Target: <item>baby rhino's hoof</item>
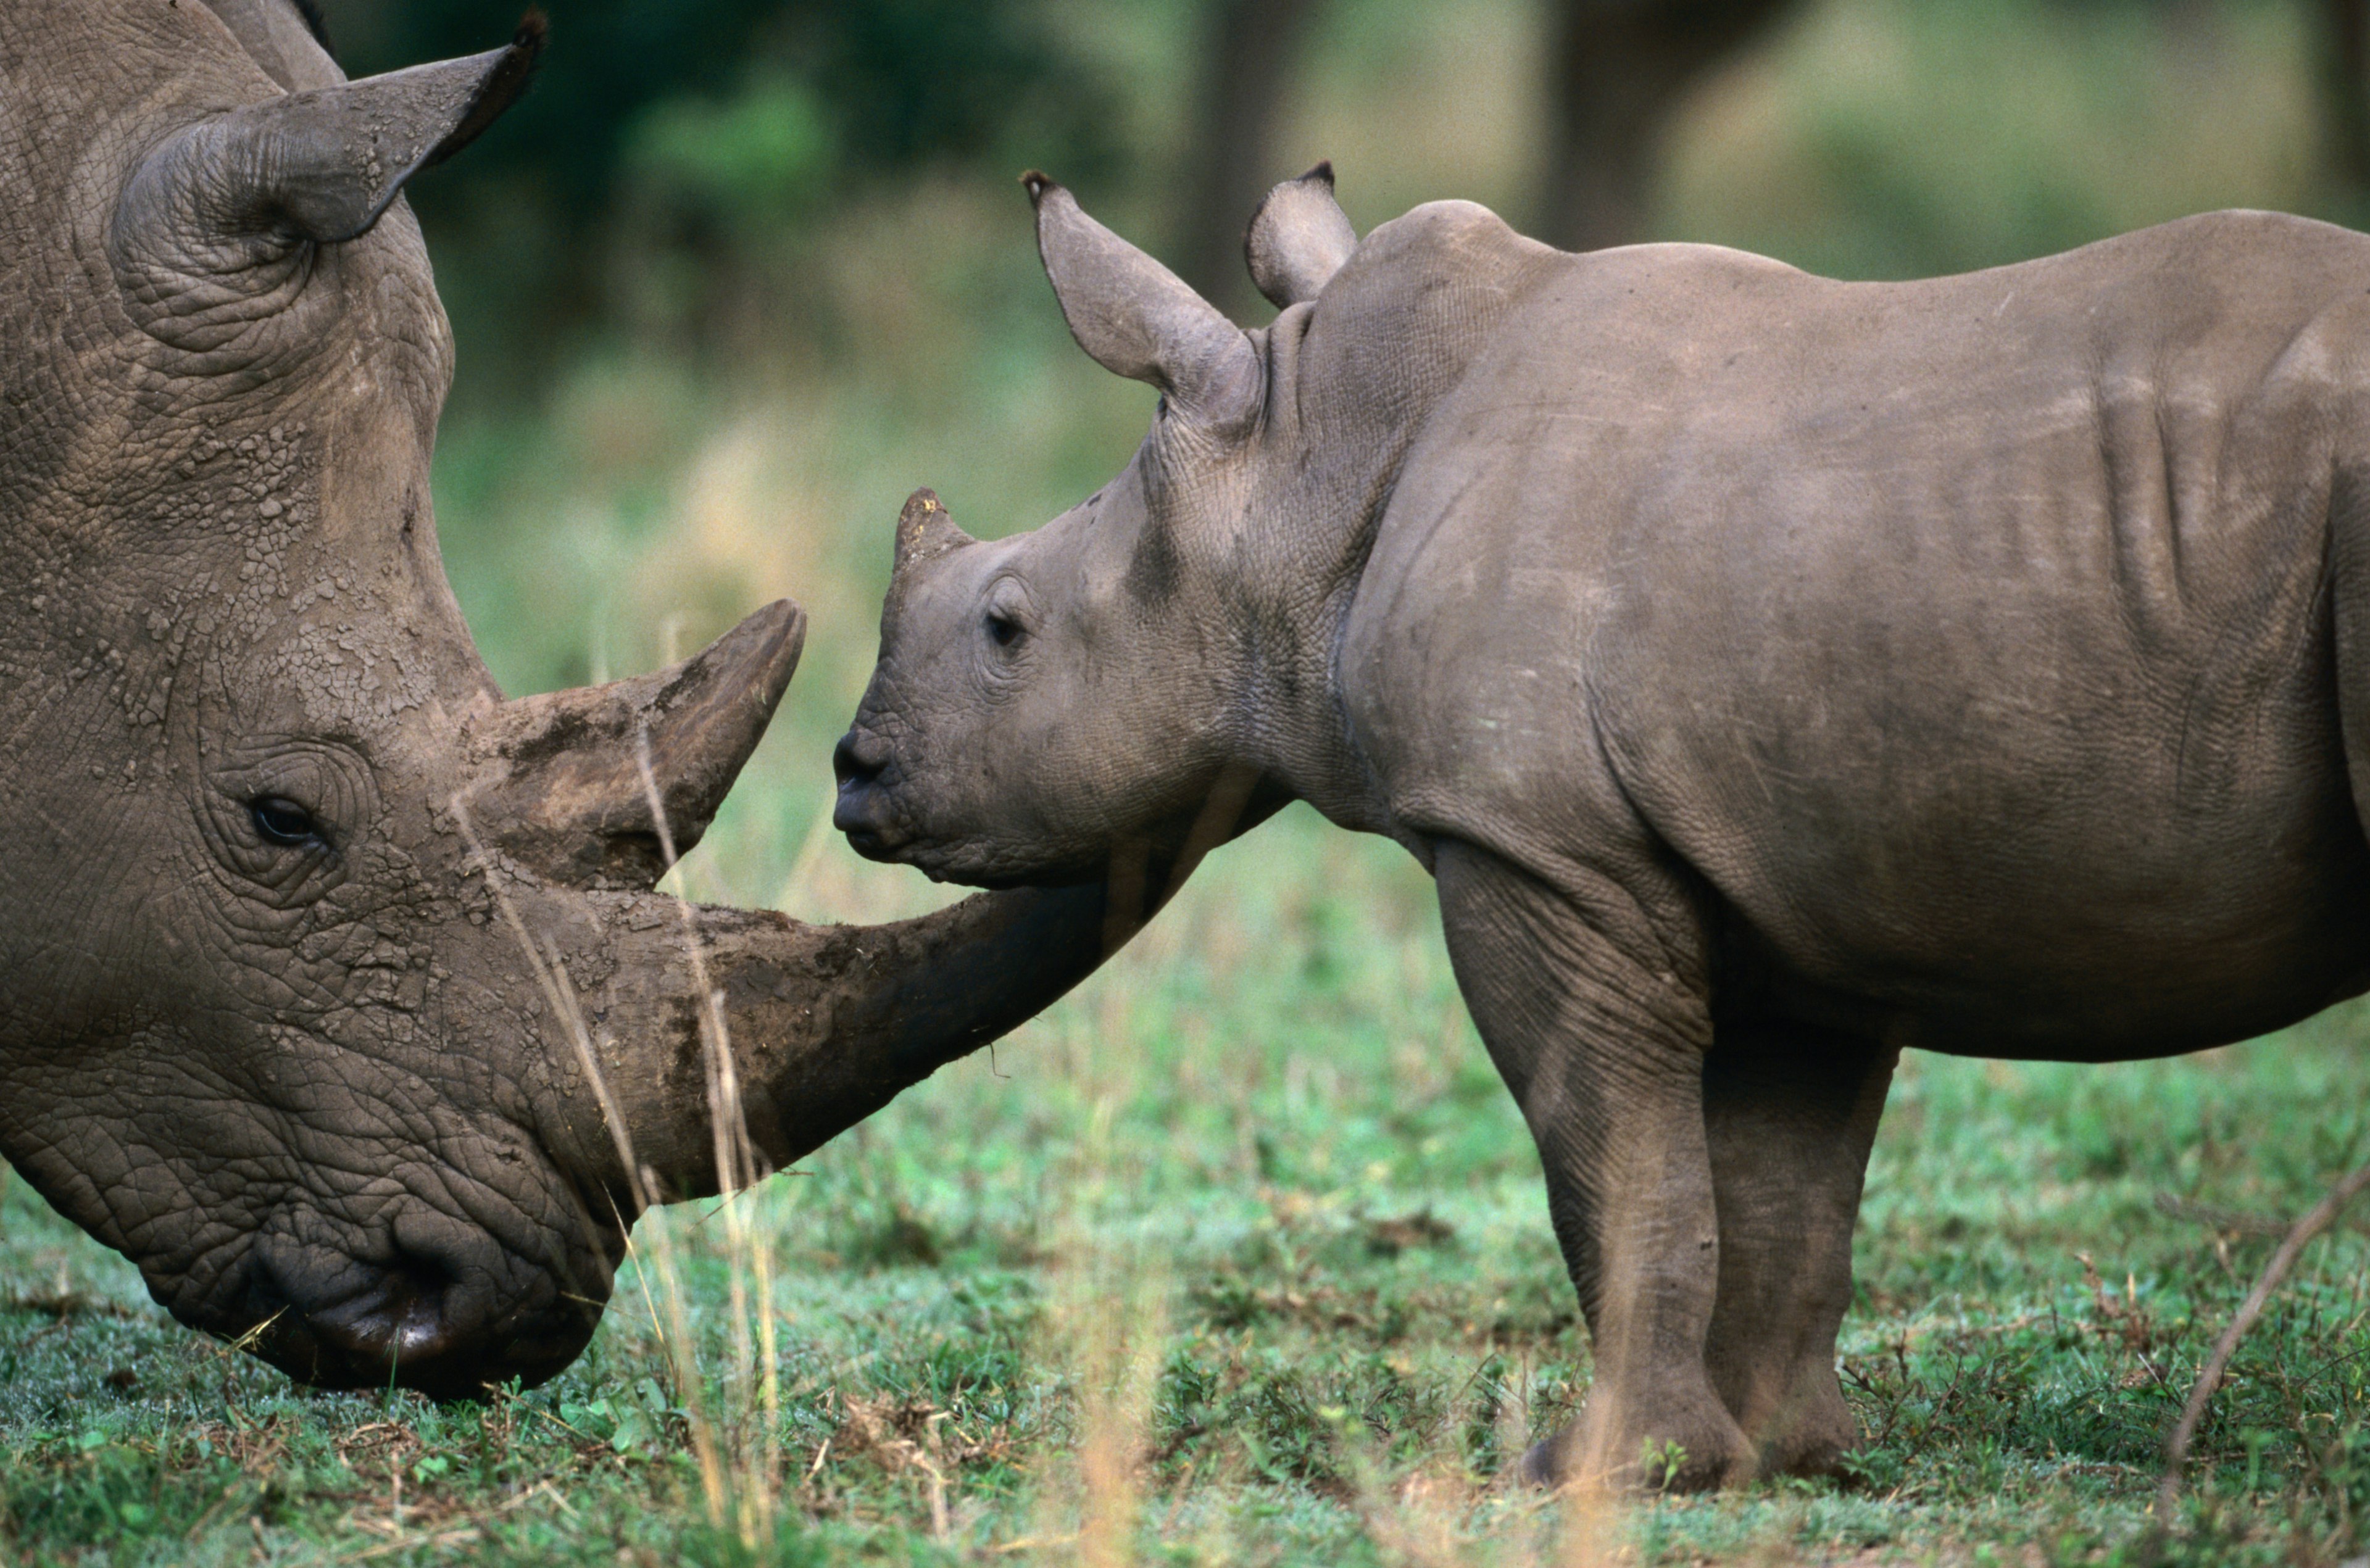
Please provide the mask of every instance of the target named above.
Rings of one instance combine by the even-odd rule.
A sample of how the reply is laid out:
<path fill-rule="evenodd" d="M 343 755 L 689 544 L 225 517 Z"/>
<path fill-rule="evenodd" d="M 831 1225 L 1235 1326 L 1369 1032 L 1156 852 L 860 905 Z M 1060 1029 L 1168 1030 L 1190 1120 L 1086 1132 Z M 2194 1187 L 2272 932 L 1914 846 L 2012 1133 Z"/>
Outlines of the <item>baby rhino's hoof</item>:
<path fill-rule="evenodd" d="M 1763 1448 L 1758 1472 L 1765 1476 L 1785 1476 L 1801 1478 L 1828 1478 L 1843 1473 L 1845 1458 L 1858 1447 L 1857 1427 L 1847 1425 L 1840 1430 L 1794 1430 Z"/>
<path fill-rule="evenodd" d="M 1609 1490 L 1659 1492 L 1701 1492 L 1746 1482 L 1755 1472 L 1754 1456 L 1740 1432 L 1706 1431 L 1693 1448 L 1681 1439 L 1644 1437 L 1625 1444 L 1616 1439 L 1592 1455 L 1583 1419 L 1529 1448 L 1516 1471 L 1524 1484 L 1553 1490 L 1579 1484 Z"/>
<path fill-rule="evenodd" d="M 1745 1425 L 1760 1440 L 1760 1474 L 1766 1476 L 1824 1477 L 1839 1473 L 1846 1457 L 1859 1446 L 1858 1428 L 1832 1371 L 1822 1368 L 1823 1376 L 1811 1380 L 1807 1389 L 1791 1402 L 1757 1420 L 1748 1417 Z"/>

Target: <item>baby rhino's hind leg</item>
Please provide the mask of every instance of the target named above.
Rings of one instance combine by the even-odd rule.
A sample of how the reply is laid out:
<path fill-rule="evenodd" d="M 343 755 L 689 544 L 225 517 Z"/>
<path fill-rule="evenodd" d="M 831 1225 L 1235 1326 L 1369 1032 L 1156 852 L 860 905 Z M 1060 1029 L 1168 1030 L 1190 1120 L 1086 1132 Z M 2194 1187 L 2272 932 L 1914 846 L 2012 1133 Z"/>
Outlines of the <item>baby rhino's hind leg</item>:
<path fill-rule="evenodd" d="M 1707 1367 L 1719 1395 L 1758 1450 L 1761 1474 L 1831 1472 L 1857 1440 L 1857 1425 L 1843 1399 L 1835 1363 L 1837 1331 L 1851 1297 L 1851 1246 L 1865 1171 L 1898 1051 L 1847 1036 L 1782 1024 L 1737 1025 L 1722 1022 L 1706 1063 L 1703 1103 L 1720 1233 L 1718 1295 L 1706 1346 Z"/>

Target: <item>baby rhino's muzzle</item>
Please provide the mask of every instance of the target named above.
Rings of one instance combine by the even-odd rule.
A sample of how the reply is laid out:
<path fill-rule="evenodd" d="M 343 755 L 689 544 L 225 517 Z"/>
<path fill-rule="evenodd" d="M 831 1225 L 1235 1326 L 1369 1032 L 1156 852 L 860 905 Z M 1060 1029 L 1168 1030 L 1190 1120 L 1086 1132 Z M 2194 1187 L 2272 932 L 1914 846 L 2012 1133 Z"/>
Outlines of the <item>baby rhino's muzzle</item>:
<path fill-rule="evenodd" d="M 858 853 L 874 860 L 892 859 L 904 839 L 896 828 L 885 778 L 892 757 L 888 743 L 866 730 L 855 727 L 838 743 L 834 751 L 834 766 L 838 784 L 833 818 L 834 828 L 843 832 Z"/>

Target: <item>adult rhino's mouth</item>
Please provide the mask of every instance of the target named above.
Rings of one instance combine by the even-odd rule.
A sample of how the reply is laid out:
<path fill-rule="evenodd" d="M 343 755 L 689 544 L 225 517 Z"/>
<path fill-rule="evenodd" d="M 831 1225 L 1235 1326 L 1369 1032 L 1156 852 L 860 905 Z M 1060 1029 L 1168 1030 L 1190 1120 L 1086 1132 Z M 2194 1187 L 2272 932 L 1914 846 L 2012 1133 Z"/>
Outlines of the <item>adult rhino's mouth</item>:
<path fill-rule="evenodd" d="M 409 1388 L 441 1400 L 476 1397 L 513 1379 L 531 1388 L 559 1373 L 580 1355 L 599 1323 L 610 1271 L 589 1256 L 569 1263 L 515 1255 L 487 1233 L 420 1207 L 398 1211 L 384 1236 L 357 1248 L 309 1243 L 283 1231 L 259 1238 L 251 1253 L 238 1314 L 259 1356 L 305 1383 L 333 1390 Z"/>

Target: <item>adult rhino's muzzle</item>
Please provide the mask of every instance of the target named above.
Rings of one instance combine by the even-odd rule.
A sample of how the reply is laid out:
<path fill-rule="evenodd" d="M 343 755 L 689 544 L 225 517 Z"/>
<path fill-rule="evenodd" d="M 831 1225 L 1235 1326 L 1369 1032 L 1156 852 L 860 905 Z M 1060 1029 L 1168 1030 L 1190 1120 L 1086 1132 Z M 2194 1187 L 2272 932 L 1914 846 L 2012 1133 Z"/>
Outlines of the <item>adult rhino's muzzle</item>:
<path fill-rule="evenodd" d="M 362 1249 L 312 1246 L 276 1234 L 259 1241 L 250 1256 L 242 1315 L 258 1324 L 253 1342 L 259 1355 L 303 1382 L 332 1390 L 410 1388 L 438 1399 L 469 1398 L 514 1379 L 534 1387 L 566 1368 L 582 1350 L 598 1324 L 613 1264 L 607 1256 L 533 1258 L 515 1255 L 476 1227 L 414 1204 L 397 1208 L 383 1235 Z"/>

